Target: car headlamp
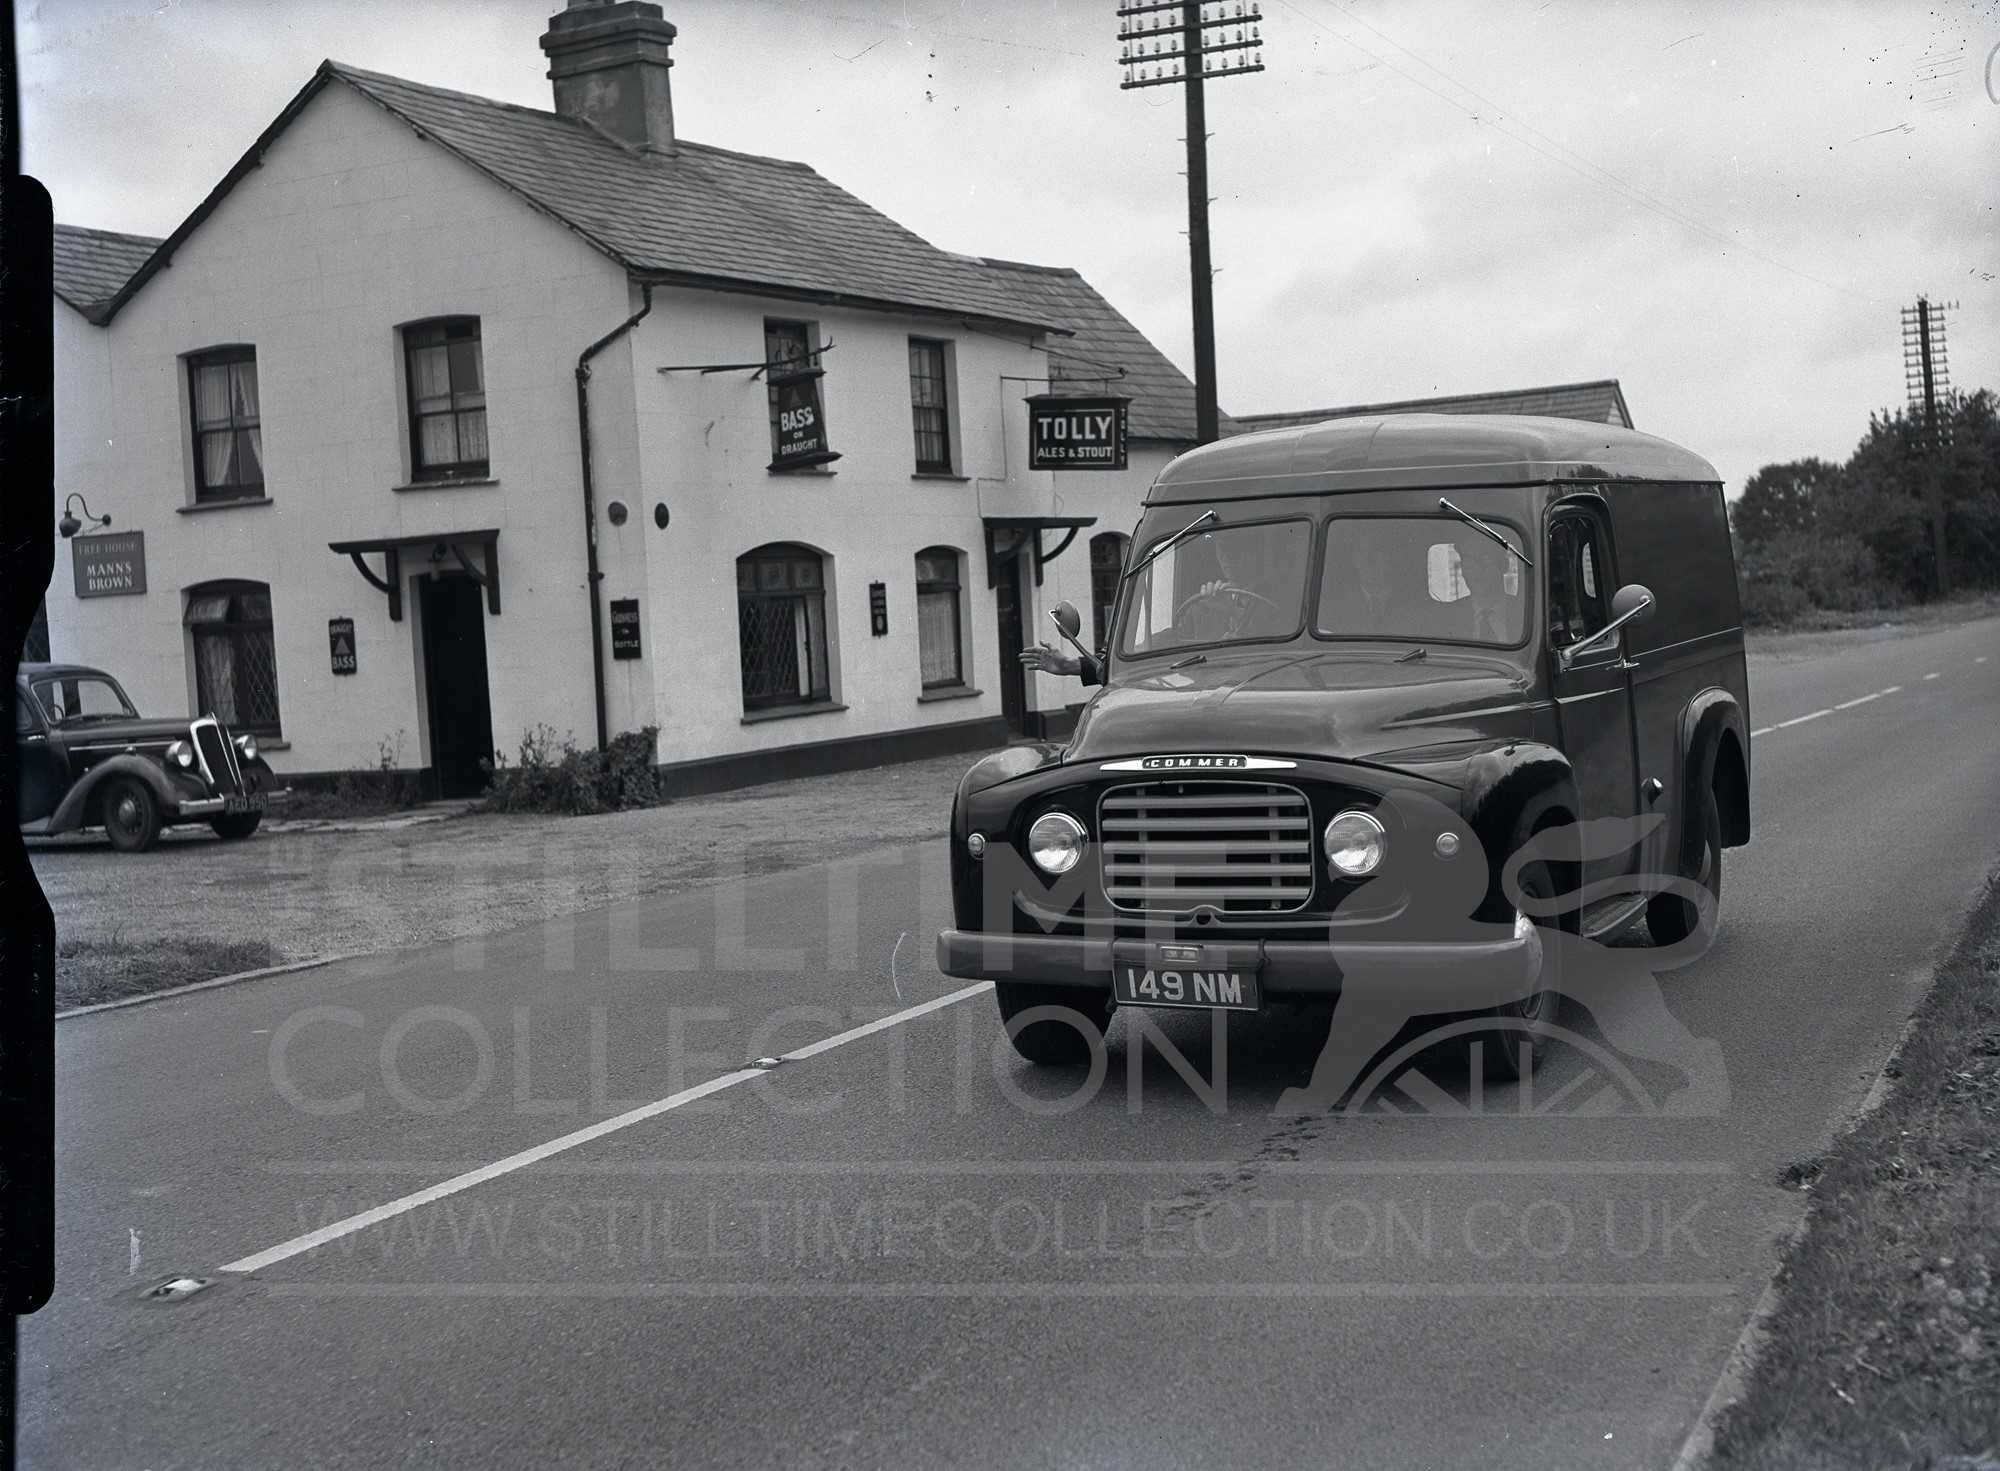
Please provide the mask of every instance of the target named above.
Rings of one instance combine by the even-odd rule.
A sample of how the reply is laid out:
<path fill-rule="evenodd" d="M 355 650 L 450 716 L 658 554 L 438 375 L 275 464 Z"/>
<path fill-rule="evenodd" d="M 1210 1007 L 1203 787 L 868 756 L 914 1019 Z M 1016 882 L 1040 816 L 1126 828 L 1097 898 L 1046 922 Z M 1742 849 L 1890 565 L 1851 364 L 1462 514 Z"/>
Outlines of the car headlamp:
<path fill-rule="evenodd" d="M 185 740 L 175 740 L 165 749 L 164 758 L 169 764 L 181 770 L 191 770 L 194 765 L 194 753 L 190 744 Z"/>
<path fill-rule="evenodd" d="M 1036 866 L 1051 875 L 1068 872 L 1081 858 L 1086 838 L 1085 830 L 1077 819 L 1065 812 L 1056 811 L 1043 814 L 1031 826 L 1028 837 L 1029 854 Z"/>
<path fill-rule="evenodd" d="M 1351 810 L 1340 813 L 1327 824 L 1323 833 L 1323 846 L 1328 861 L 1335 874 L 1352 878 L 1366 877 L 1379 870 L 1386 852 L 1386 834 L 1382 823 L 1371 814 L 1363 811 Z"/>
<path fill-rule="evenodd" d="M 236 737 L 236 744 L 243 759 L 250 760 L 257 759 L 258 749 L 254 735 L 246 734 Z"/>

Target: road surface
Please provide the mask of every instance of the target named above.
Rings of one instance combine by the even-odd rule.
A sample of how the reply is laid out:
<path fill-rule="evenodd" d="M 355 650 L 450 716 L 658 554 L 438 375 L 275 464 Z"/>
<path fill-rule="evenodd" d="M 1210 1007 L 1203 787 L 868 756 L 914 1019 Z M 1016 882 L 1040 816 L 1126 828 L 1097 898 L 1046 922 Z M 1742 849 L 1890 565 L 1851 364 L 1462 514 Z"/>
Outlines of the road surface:
<path fill-rule="evenodd" d="M 75 1018 L 59 1024 L 59 1296 L 23 1328 L 24 1464 L 86 1467 L 467 1465 L 732 1466 L 1669 1465 L 1707 1396 L 1802 1204 L 1778 1182 L 1861 1098 L 2000 848 L 2000 624 L 1989 620 L 1753 669 L 1755 843 L 1728 854 L 1724 932 L 1704 959 L 1658 980 L 1674 1022 L 1637 1049 L 1609 1046 L 1621 1018 L 1565 1013 L 1572 1034 L 1528 1094 L 1480 1084 L 1455 1049 L 1430 1048 L 1356 1113 L 1283 1121 L 1271 1106 L 1308 1072 L 1320 1039 L 1287 1014 L 1232 1025 L 1218 1088 L 1205 1020 L 1115 1023 L 1104 1077 L 1037 1076 L 1002 1052 L 990 997 L 936 974 L 931 945 L 945 908 L 939 853 L 899 848 L 535 927 Z M 181 1276 L 209 1284 L 185 1296 L 145 1294 Z"/>

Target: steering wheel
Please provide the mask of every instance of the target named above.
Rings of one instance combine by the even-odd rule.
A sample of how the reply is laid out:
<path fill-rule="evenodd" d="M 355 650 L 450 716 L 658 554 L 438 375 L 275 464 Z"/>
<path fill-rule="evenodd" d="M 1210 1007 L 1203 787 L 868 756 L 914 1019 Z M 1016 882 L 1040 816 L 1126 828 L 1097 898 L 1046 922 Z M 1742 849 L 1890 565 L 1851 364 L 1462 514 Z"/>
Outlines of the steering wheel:
<path fill-rule="evenodd" d="M 1229 583 L 1223 583 L 1195 593 L 1176 607 L 1174 616 L 1177 623 L 1182 614 L 1195 603 L 1214 597 L 1227 596 L 1260 602 L 1282 616 L 1283 610 L 1268 598 L 1252 590 Z"/>

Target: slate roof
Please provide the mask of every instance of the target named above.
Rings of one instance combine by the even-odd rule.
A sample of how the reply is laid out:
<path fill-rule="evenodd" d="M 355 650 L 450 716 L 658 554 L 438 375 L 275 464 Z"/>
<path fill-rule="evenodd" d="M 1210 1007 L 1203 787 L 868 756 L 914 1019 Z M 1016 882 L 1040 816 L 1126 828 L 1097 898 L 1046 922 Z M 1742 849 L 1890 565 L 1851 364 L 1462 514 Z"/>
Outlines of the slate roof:
<path fill-rule="evenodd" d="M 1157 440 L 1192 444 L 1197 439 L 1194 385 L 1189 378 L 1073 268 L 1035 265 L 987 258 L 981 262 L 1010 295 L 1070 329 L 1072 337 L 1049 344 L 1051 392 L 1129 394 L 1128 437 L 1134 440 Z"/>
<path fill-rule="evenodd" d="M 1569 419 L 1633 428 L 1618 380 L 1610 379 L 1516 390 L 1364 404 L 1305 411 L 1237 416 L 1222 428 L 1225 435 L 1304 426 L 1332 419 L 1411 413 L 1526 416 Z"/>
<path fill-rule="evenodd" d="M 86 316 L 117 293 L 162 242 L 156 238 L 56 224 L 53 241 L 54 293 Z"/>
<path fill-rule="evenodd" d="M 1023 307 L 979 261 L 938 249 L 801 163 L 759 157 L 678 139 L 673 155 L 640 152 L 582 120 L 409 81 L 328 61 L 168 242 L 161 261 L 197 226 L 316 94 L 331 83 L 346 85 L 571 230 L 641 279 L 971 317 L 1037 329 L 1057 326 Z M 104 313 L 108 318 L 158 267 L 143 269 Z"/>

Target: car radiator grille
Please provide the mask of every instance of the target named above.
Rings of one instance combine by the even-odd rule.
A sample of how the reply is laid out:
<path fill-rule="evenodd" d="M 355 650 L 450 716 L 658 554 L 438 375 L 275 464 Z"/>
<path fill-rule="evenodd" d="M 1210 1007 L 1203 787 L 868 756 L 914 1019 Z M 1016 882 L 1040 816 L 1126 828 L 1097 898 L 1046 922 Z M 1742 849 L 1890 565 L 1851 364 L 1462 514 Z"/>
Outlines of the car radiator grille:
<path fill-rule="evenodd" d="M 217 790 L 227 794 L 238 794 L 242 789 L 240 774 L 230 743 L 214 721 L 201 721 L 194 724 L 193 733 L 199 752 Z"/>
<path fill-rule="evenodd" d="M 1114 907 L 1125 910 L 1184 911 L 1204 905 L 1225 913 L 1279 913 L 1303 908 L 1311 898 L 1314 884 L 1310 806 L 1300 790 L 1280 785 L 1229 780 L 1128 785 L 1106 790 L 1098 806 L 1105 895 Z"/>

